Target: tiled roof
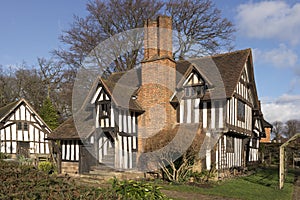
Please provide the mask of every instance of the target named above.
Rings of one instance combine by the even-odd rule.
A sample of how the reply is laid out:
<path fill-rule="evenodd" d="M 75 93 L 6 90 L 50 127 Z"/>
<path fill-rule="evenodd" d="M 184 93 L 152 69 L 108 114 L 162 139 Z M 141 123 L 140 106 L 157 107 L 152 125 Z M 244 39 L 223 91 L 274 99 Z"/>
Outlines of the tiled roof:
<path fill-rule="evenodd" d="M 20 101 L 18 101 L 10 103 L 5 106 L 0 108 L 0 119 L 2 122 L 2 118 L 3 118 L 13 110 L 19 102 Z"/>
<path fill-rule="evenodd" d="M 241 50 L 233 52 L 200 58 L 188 60 L 189 61 L 181 61 L 177 62 L 176 68 L 177 72 L 180 72 L 183 76 L 187 70 L 192 66 L 193 66 L 203 75 L 207 77 L 213 84 L 215 89 L 220 91 L 215 91 L 215 95 L 219 95 L 223 92 L 221 90 L 225 91 L 226 97 L 231 97 L 238 82 L 244 66 L 248 58 L 251 53 L 251 49 L 244 49 L 246 50 Z M 181 80 L 177 75 L 177 81 Z"/>
<path fill-rule="evenodd" d="M 178 61 L 176 65 L 177 77 L 177 84 L 183 76 L 188 71 L 191 66 L 193 66 L 214 85 L 213 93 L 210 91 L 206 96 L 207 98 L 214 94 L 215 99 L 217 95 L 223 95 L 227 97 L 231 97 L 238 82 L 243 69 L 244 65 L 251 53 L 250 49 L 243 50 L 222 54 L 185 61 Z M 141 84 L 141 78 L 140 69 L 137 70 L 131 70 L 128 72 L 122 72 L 112 73 L 107 79 L 99 78 L 106 90 L 113 99 L 115 104 L 123 108 L 127 108 L 136 111 L 143 111 L 142 106 L 138 104 L 136 100 L 131 97 L 138 91 Z M 80 139 L 74 124 L 74 119 L 70 118 L 55 130 L 53 132 L 49 137 L 49 139 Z M 86 133 L 85 137 L 90 134 Z"/>
<path fill-rule="evenodd" d="M 77 132 L 74 122 L 73 117 L 71 117 L 68 119 L 48 135 L 47 139 L 56 140 L 54 139 L 67 140 L 79 140 L 80 138 Z"/>
<path fill-rule="evenodd" d="M 115 104 L 120 107 L 129 109 L 134 111 L 143 112 L 142 108 L 137 101 L 133 98 L 132 98 L 136 93 L 140 85 L 140 70 L 131 70 L 133 71 L 125 72 L 127 73 L 123 72 L 112 73 L 109 77 L 108 79 L 104 79 L 100 78 L 100 80 L 103 84 L 105 88 L 110 95 L 113 99 Z"/>

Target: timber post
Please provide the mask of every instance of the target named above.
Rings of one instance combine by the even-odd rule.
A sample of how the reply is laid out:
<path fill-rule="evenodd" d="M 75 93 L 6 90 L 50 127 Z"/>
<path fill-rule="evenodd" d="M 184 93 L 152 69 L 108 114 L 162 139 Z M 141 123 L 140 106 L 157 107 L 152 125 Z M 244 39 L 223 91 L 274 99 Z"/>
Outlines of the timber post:
<path fill-rule="evenodd" d="M 297 133 L 286 142 L 280 146 L 280 158 L 279 175 L 279 189 L 282 189 L 284 185 L 285 176 L 286 170 L 285 171 L 286 166 L 285 165 L 286 162 L 285 155 L 286 157 L 285 152 L 285 147 L 289 145 L 292 142 L 298 138 L 300 138 L 300 133 Z"/>
<path fill-rule="evenodd" d="M 279 189 L 282 189 L 284 184 L 285 176 L 285 169 L 284 171 L 285 163 L 284 165 L 285 159 L 285 150 L 283 145 L 281 145 L 280 148 L 280 159 L 279 174 Z"/>

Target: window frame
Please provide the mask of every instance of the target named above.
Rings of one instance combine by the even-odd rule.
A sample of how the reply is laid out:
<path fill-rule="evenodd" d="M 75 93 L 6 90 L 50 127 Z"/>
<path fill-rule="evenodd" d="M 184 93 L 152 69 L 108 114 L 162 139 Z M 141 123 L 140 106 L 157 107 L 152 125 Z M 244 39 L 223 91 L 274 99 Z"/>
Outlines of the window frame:
<path fill-rule="evenodd" d="M 99 105 L 99 119 L 108 118 L 110 117 L 111 111 L 111 102 L 109 101 L 105 102 L 101 102 Z"/>
<path fill-rule="evenodd" d="M 17 122 L 17 129 L 18 131 L 23 130 L 23 123 L 21 122 Z"/>
<path fill-rule="evenodd" d="M 226 153 L 234 153 L 234 137 L 228 136 L 226 136 Z"/>
<path fill-rule="evenodd" d="M 27 122 L 24 122 L 23 125 L 23 129 L 24 131 L 28 131 L 29 130 L 29 126 Z"/>
<path fill-rule="evenodd" d="M 197 85 L 192 85 L 184 86 L 184 96 L 187 98 L 195 98 L 203 96 L 205 93 L 205 84 L 195 84 Z"/>
<path fill-rule="evenodd" d="M 237 105 L 237 118 L 240 122 L 241 121 L 245 122 L 246 112 L 246 103 L 239 99 L 238 98 Z"/>

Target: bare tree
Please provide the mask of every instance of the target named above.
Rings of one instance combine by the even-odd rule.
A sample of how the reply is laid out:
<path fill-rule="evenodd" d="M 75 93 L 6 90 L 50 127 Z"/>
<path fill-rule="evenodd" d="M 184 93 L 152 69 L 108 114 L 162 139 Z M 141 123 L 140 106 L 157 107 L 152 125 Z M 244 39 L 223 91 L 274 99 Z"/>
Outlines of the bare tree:
<path fill-rule="evenodd" d="M 51 90 L 55 90 L 57 86 L 57 85 L 61 80 L 62 65 L 60 63 L 56 62 L 52 59 L 46 60 L 48 59 L 42 58 L 38 58 L 37 61 L 38 59 L 39 70 L 41 74 L 42 81 L 47 88 L 47 93 L 49 98 Z"/>
<path fill-rule="evenodd" d="M 69 48 L 65 50 L 62 49 L 54 51 L 54 54 L 63 60 L 67 64 L 77 67 L 81 65 L 84 59 L 92 49 L 93 49 L 102 41 L 116 34 L 132 29 L 138 28 L 143 26 L 144 20 L 155 17 L 161 9 L 163 5 L 162 2 L 154 0 L 122 0 L 120 1 L 116 0 L 104 1 L 96 0 L 87 4 L 87 10 L 89 13 L 87 17 L 83 18 L 76 16 L 70 29 L 64 32 L 60 39 L 62 43 L 66 44 Z M 132 68 L 133 64 L 129 64 L 138 57 L 138 52 L 134 51 L 133 52 L 129 52 L 121 58 L 115 61 L 115 71 L 122 71 Z"/>
<path fill-rule="evenodd" d="M 224 48 L 230 50 L 233 48 L 231 43 L 233 39 L 232 35 L 235 31 L 231 22 L 225 18 L 222 18 L 220 10 L 217 9 L 210 0 L 170 0 L 166 5 L 166 13 L 172 17 L 173 21 L 173 28 L 179 33 L 176 36 L 179 44 L 177 49 L 174 50 L 174 58 L 183 58 L 187 56 L 192 57 L 194 56 L 209 55 L 217 53 Z"/>
<path fill-rule="evenodd" d="M 55 107 L 59 112 L 62 118 L 66 118 L 71 115 L 72 91 L 73 86 L 75 78 L 76 71 L 72 68 L 64 68 L 64 65 L 60 62 L 52 58 L 48 60 L 44 58 L 38 58 L 38 63 L 43 85 L 47 88 L 47 95 L 51 100 L 54 104 Z"/>
<path fill-rule="evenodd" d="M 276 121 L 274 122 L 273 123 L 273 130 L 272 128 L 274 135 L 275 133 L 275 139 L 277 143 L 279 142 L 280 138 L 281 136 L 282 138 L 283 130 L 283 123 L 280 121 Z"/>
<path fill-rule="evenodd" d="M 81 65 L 84 59 L 92 49 L 101 42 L 119 33 L 132 29 L 143 27 L 144 21 L 156 17 L 160 14 L 170 15 L 173 19 L 173 24 L 174 28 L 178 33 L 177 39 L 179 43 L 178 48 L 174 50 L 174 56 L 180 58 L 188 56 L 211 54 L 219 52 L 225 48 L 227 49 L 232 47 L 231 42 L 233 38 L 234 29 L 232 23 L 226 19 L 221 17 L 221 13 L 210 0 L 171 0 L 168 2 L 161 0 L 111 0 L 107 1 L 96 0 L 87 4 L 88 15 L 84 18 L 76 16 L 70 29 L 65 31 L 60 38 L 61 42 L 68 48 L 53 51 L 56 56 L 57 56 L 66 64 L 77 67 Z M 132 50 L 134 51 L 124 53 L 113 62 L 108 71 L 124 71 L 134 67 L 142 60 L 141 50 Z"/>
<path fill-rule="evenodd" d="M 19 98 L 24 98 L 29 101 L 34 108 L 38 111 L 40 108 L 45 97 L 47 93 L 47 89 L 45 85 L 43 84 L 42 79 L 37 69 L 28 69 L 24 68 L 22 69 L 18 69 L 15 73 L 15 80 L 17 85 L 16 86 L 19 91 L 18 99 Z"/>
<path fill-rule="evenodd" d="M 3 70 L 2 66 L 0 66 L 1 67 L 0 70 L 1 74 L 0 75 L 0 107 L 4 106 L 9 103 L 16 101 L 19 98 L 20 94 L 20 86 L 19 81 L 16 80 L 15 73 L 16 70 L 11 68 L 8 70 Z"/>
<path fill-rule="evenodd" d="M 289 120 L 284 124 L 286 124 L 285 128 L 284 133 L 287 138 L 290 138 L 294 136 L 297 132 L 297 126 L 299 122 L 296 120 Z"/>
<path fill-rule="evenodd" d="M 27 63 L 22 63 L 22 64 L 13 69 L 13 68 L 9 70 L 9 72 L 4 71 L 1 69 L 3 73 L 1 73 L 0 78 L 0 89 L 1 107 L 7 104 L 23 98 L 27 99 L 33 106 L 37 111 L 39 108 L 43 100 L 43 96 L 45 96 L 45 92 L 44 87 L 39 74 L 38 70 L 34 69 L 30 69 L 26 64 Z"/>

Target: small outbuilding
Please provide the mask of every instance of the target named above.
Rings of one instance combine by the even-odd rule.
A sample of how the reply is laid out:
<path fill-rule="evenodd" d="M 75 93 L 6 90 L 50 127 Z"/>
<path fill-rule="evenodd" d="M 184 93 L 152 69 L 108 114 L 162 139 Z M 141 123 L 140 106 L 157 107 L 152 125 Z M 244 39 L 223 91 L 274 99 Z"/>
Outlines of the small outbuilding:
<path fill-rule="evenodd" d="M 30 157 L 34 156 L 39 157 L 50 157 L 50 151 L 48 142 L 45 138 L 52 131 L 38 114 L 30 105 L 25 99 L 21 99 L 21 100 L 11 103 L 1 108 L 0 109 L 0 152 L 9 155 L 13 158 L 19 156 Z"/>

